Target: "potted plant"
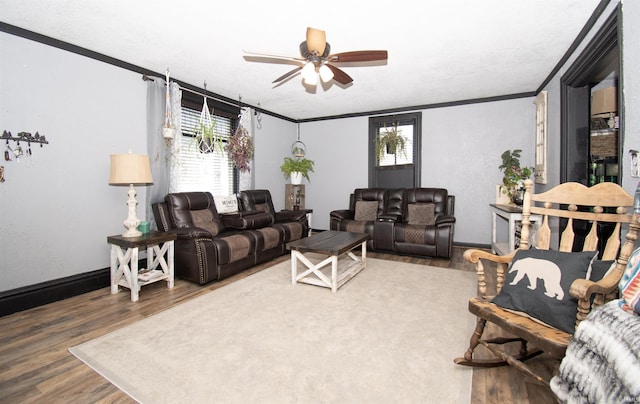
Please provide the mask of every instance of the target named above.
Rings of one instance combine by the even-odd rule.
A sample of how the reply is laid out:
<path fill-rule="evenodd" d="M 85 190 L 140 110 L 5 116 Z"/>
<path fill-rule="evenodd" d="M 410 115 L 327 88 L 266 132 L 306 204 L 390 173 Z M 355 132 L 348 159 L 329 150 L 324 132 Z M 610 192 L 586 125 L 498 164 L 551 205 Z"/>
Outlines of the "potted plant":
<path fill-rule="evenodd" d="M 283 163 L 280 168 L 286 178 L 291 177 L 291 184 L 301 184 L 301 177 L 303 177 L 310 181 L 309 172 L 313 172 L 314 161 L 304 158 L 299 158 L 285 157 Z"/>
<path fill-rule="evenodd" d="M 221 153 L 223 150 L 222 138 L 215 133 L 215 121 L 212 121 L 210 124 L 205 121 L 198 120 L 194 129 L 195 141 L 198 147 L 198 150 L 203 153 L 209 153 L 214 152 L 217 148 Z"/>
<path fill-rule="evenodd" d="M 507 150 L 501 154 L 502 163 L 498 168 L 503 172 L 503 176 L 501 188 L 501 192 L 507 195 L 512 202 L 518 205 L 522 205 L 522 195 L 524 183 L 524 180 L 529 178 L 533 171 L 533 167 L 521 167 L 520 160 L 522 149 L 514 149 L 513 151 Z"/>
<path fill-rule="evenodd" d="M 385 128 L 375 139 L 376 154 L 379 162 L 383 159 L 385 154 L 392 154 L 395 156 L 402 155 L 406 155 L 406 142 L 408 141 L 407 137 L 401 134 L 398 129 L 397 123 L 393 128 Z"/>
<path fill-rule="evenodd" d="M 250 162 L 254 153 L 254 148 L 253 141 L 247 130 L 243 126 L 239 126 L 235 133 L 235 134 L 231 136 L 228 143 L 225 147 L 229 158 L 232 162 L 235 168 L 236 168 L 240 171 L 250 171 Z"/>

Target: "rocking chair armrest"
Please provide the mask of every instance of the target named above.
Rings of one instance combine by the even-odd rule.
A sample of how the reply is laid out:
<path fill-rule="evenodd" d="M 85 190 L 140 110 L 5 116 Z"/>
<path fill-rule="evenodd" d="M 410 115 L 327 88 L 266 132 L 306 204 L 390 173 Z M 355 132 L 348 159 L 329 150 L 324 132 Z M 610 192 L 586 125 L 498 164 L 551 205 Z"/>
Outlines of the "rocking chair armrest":
<path fill-rule="evenodd" d="M 481 259 L 485 259 L 497 263 L 509 263 L 512 261 L 516 251 L 506 255 L 497 255 L 483 250 L 475 249 L 469 249 L 464 252 L 463 256 L 465 260 L 473 263 L 477 263 Z"/>
<path fill-rule="evenodd" d="M 624 271 L 624 265 L 617 264 L 616 268 L 604 278 L 596 282 L 586 279 L 577 279 L 571 284 L 569 293 L 573 297 L 579 300 L 590 300 L 593 294 L 601 294 L 605 296 L 614 292 L 618 287 L 619 281 Z"/>

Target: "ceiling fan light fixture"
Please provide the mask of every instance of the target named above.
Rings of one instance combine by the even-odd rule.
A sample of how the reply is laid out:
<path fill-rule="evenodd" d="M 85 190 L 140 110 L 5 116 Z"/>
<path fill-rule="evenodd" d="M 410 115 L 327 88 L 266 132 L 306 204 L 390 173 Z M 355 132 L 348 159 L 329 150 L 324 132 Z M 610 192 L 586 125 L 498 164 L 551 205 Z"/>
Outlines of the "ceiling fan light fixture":
<path fill-rule="evenodd" d="M 324 64 L 319 68 L 319 72 L 321 80 L 326 83 L 327 82 L 333 79 L 334 75 L 333 71 L 325 64 Z"/>
<path fill-rule="evenodd" d="M 317 76 L 314 63 L 312 62 L 308 62 L 303 68 L 301 73 L 302 77 L 305 82 L 306 83 L 310 85 L 316 85 L 317 83 Z"/>

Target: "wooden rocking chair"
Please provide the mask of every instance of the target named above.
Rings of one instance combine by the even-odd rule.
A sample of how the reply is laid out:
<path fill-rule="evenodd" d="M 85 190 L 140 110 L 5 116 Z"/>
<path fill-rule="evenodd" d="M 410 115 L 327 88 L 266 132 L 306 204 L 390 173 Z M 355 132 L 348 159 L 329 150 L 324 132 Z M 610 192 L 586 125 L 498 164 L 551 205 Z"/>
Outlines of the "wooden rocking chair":
<path fill-rule="evenodd" d="M 469 311 L 478 317 L 476 328 L 470 340 L 470 345 L 464 356 L 453 360 L 456 364 L 485 367 L 510 365 L 530 376 L 540 384 L 548 386 L 550 378 L 538 374 L 522 362 L 544 352 L 559 361 L 564 357 L 567 346 L 573 334 L 537 321 L 524 313 L 504 309 L 491 302 L 494 296 L 487 296 L 487 280 L 483 261 L 496 263 L 487 267 L 495 268 L 495 281 L 499 295 L 509 274 L 505 272 L 519 250 L 521 255 L 537 252 L 533 250 L 528 251 L 530 244 L 529 238 L 532 233 L 530 214 L 542 215 L 542 222 L 534 245 L 535 249 L 551 250 L 552 228 L 566 221 L 566 226 L 560 237 L 558 250 L 562 252 L 598 250 L 599 241 L 598 228 L 602 228 L 604 223 L 610 223 L 609 229 L 613 228 L 612 234 L 599 244 L 604 247 L 598 260 L 616 260 L 615 266 L 600 280 L 596 282 L 586 279 L 577 279 L 570 284 L 570 295 L 578 301 L 574 330 L 593 308 L 617 297 L 617 288 L 631 254 L 640 228 L 638 217 L 629 210 L 635 199 L 615 183 L 602 183 L 589 188 L 577 183 L 563 183 L 544 193 L 532 194 L 533 181 L 527 180 L 525 184 L 521 238 L 519 249 L 507 255 L 500 256 L 473 249 L 465 251 L 464 258 L 476 264 L 479 296 L 469 300 Z M 488 339 L 481 338 L 487 321 L 497 325 L 507 337 Z M 480 343 L 496 356 L 496 360 L 482 360 L 474 358 L 474 350 Z M 582 243 L 574 230 L 574 222 L 591 223 L 591 228 Z M 516 341 L 521 343 L 519 353 L 515 355 L 504 344 Z M 625 242 L 620 249 L 622 224 L 629 224 Z M 529 279 L 529 290 L 536 287 L 536 279 Z M 583 244 L 579 250 L 575 244 Z M 536 348 L 531 350 L 527 343 Z M 569 324 L 573 321 L 570 315 Z"/>

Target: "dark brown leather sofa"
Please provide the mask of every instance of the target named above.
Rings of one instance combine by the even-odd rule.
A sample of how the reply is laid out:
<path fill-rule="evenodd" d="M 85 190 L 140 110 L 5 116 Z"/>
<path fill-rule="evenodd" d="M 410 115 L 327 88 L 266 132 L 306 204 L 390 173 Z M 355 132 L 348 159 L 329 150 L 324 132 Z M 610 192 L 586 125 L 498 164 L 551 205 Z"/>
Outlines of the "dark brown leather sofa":
<path fill-rule="evenodd" d="M 172 231 L 177 233 L 174 258 L 176 276 L 201 284 L 229 277 L 259 263 L 267 261 L 284 254 L 286 243 L 304 237 L 309 233 L 306 213 L 291 211 L 275 213 L 269 190 L 249 190 L 240 192 L 239 201 L 239 209 L 237 213 L 219 215 L 216 209 L 213 196 L 207 192 L 189 192 L 168 194 L 161 203 L 156 203 L 152 206 L 157 226 L 160 231 Z"/>
<path fill-rule="evenodd" d="M 454 214 L 455 196 L 449 195 L 447 190 L 442 188 L 400 188 L 396 189 L 376 188 L 358 188 L 350 195 L 349 208 L 330 212 L 330 228 L 334 230 L 369 233 L 370 237 L 366 248 L 377 251 L 420 256 L 451 258 L 455 220 Z"/>

